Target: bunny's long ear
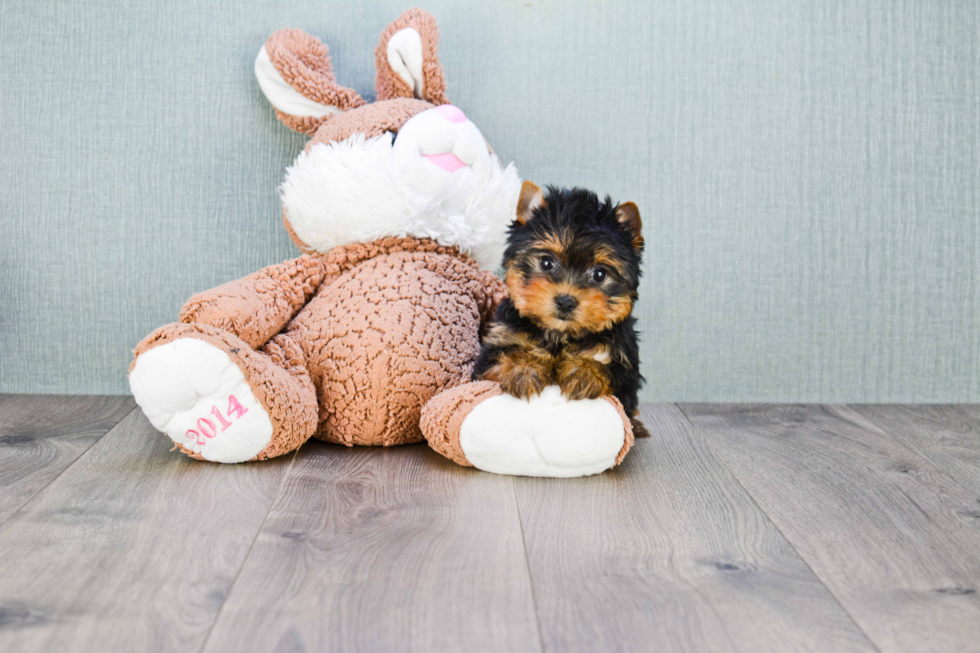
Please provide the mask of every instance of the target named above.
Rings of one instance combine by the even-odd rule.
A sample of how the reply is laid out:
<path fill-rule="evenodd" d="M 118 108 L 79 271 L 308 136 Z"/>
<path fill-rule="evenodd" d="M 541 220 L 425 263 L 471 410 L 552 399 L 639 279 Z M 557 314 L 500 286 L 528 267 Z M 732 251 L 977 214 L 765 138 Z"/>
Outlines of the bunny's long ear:
<path fill-rule="evenodd" d="M 406 11 L 386 28 L 382 34 L 376 50 L 376 91 L 378 100 L 397 98 L 413 98 L 422 99 L 436 105 L 448 104 L 449 100 L 445 96 L 446 85 L 442 68 L 438 56 L 439 31 L 435 19 L 427 12 L 417 7 Z"/>
<path fill-rule="evenodd" d="M 312 135 L 320 125 L 331 117 L 349 109 L 365 104 L 364 100 L 353 90 L 339 85 L 333 73 L 327 47 L 317 39 L 300 30 L 285 29 L 273 33 L 260 51 L 255 62 L 255 74 L 263 93 L 276 110 L 279 120 L 295 131 Z"/>

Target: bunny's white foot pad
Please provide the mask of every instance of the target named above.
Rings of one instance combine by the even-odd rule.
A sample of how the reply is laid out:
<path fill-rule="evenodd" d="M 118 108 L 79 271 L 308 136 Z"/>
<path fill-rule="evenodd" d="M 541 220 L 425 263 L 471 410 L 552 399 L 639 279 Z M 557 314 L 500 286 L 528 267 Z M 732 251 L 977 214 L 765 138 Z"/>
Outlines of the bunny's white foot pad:
<path fill-rule="evenodd" d="M 195 338 L 182 338 L 150 349 L 138 357 L 129 379 L 134 398 L 154 427 L 165 433 L 177 444 L 209 461 L 235 463 L 252 459 L 270 443 L 273 433 L 273 426 L 267 412 L 256 399 L 242 372 L 223 350 Z"/>
<path fill-rule="evenodd" d="M 548 386 L 537 396 L 525 401 L 506 394 L 493 396 L 476 405 L 463 420 L 459 427 L 459 444 L 467 460 L 476 468 L 500 474 L 565 478 L 597 474 L 613 467 L 625 443 L 626 435 L 623 418 L 611 402 L 601 399 L 568 401 L 557 386 Z"/>

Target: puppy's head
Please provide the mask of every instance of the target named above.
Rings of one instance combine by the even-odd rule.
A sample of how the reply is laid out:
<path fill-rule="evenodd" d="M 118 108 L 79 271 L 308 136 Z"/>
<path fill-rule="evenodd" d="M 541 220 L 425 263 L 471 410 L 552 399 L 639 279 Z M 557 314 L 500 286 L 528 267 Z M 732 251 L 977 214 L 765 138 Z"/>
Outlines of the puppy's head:
<path fill-rule="evenodd" d="M 523 185 L 517 209 L 517 216 L 510 228 L 508 242 L 504 257 L 505 277 L 512 301 L 519 312 L 542 328 L 576 337 L 586 333 L 604 331 L 629 316 L 636 298 L 643 247 L 640 218 L 636 205 L 631 202 L 616 205 L 607 197 L 601 201 L 594 192 L 576 188 L 569 190 L 550 187 L 545 194 L 535 184 L 526 181 Z"/>

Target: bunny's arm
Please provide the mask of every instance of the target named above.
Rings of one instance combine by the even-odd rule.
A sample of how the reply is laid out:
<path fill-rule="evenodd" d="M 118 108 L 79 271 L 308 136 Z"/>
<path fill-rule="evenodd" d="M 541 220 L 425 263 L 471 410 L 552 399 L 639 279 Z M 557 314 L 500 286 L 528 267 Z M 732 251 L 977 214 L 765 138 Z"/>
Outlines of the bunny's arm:
<path fill-rule="evenodd" d="M 508 296 L 508 292 L 506 284 L 491 272 L 485 272 L 486 294 L 488 301 L 486 312 L 482 315 L 482 322 L 485 324 L 492 320 L 499 306 Z"/>
<path fill-rule="evenodd" d="M 256 350 L 280 331 L 311 299 L 327 275 L 327 266 L 322 257 L 306 255 L 277 265 L 268 266 L 250 275 L 195 295 L 184 304 L 180 314 L 180 322 L 205 324 L 221 328 L 239 337 Z"/>
<path fill-rule="evenodd" d="M 473 286 L 473 295 L 480 309 L 480 325 L 481 337 L 485 333 L 497 310 L 502 301 L 508 296 L 506 284 L 491 272 L 481 270 L 479 282 Z"/>

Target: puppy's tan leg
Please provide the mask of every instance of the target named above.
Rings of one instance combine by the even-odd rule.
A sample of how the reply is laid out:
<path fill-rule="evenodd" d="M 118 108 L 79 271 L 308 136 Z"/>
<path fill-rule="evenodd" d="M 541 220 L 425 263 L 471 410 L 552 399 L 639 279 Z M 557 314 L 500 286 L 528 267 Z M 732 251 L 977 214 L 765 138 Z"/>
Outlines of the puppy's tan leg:
<path fill-rule="evenodd" d="M 484 380 L 496 381 L 505 393 L 521 398 L 527 398 L 535 394 L 539 394 L 544 387 L 553 381 L 554 375 L 554 363 L 550 356 L 545 352 L 533 349 L 516 349 L 502 353 L 499 357 L 498 362 L 483 375 Z"/>
<path fill-rule="evenodd" d="M 566 352 L 562 353 L 556 365 L 556 379 L 564 395 L 571 400 L 588 399 L 594 399 L 606 395 L 612 394 L 608 369 L 589 352 Z"/>

